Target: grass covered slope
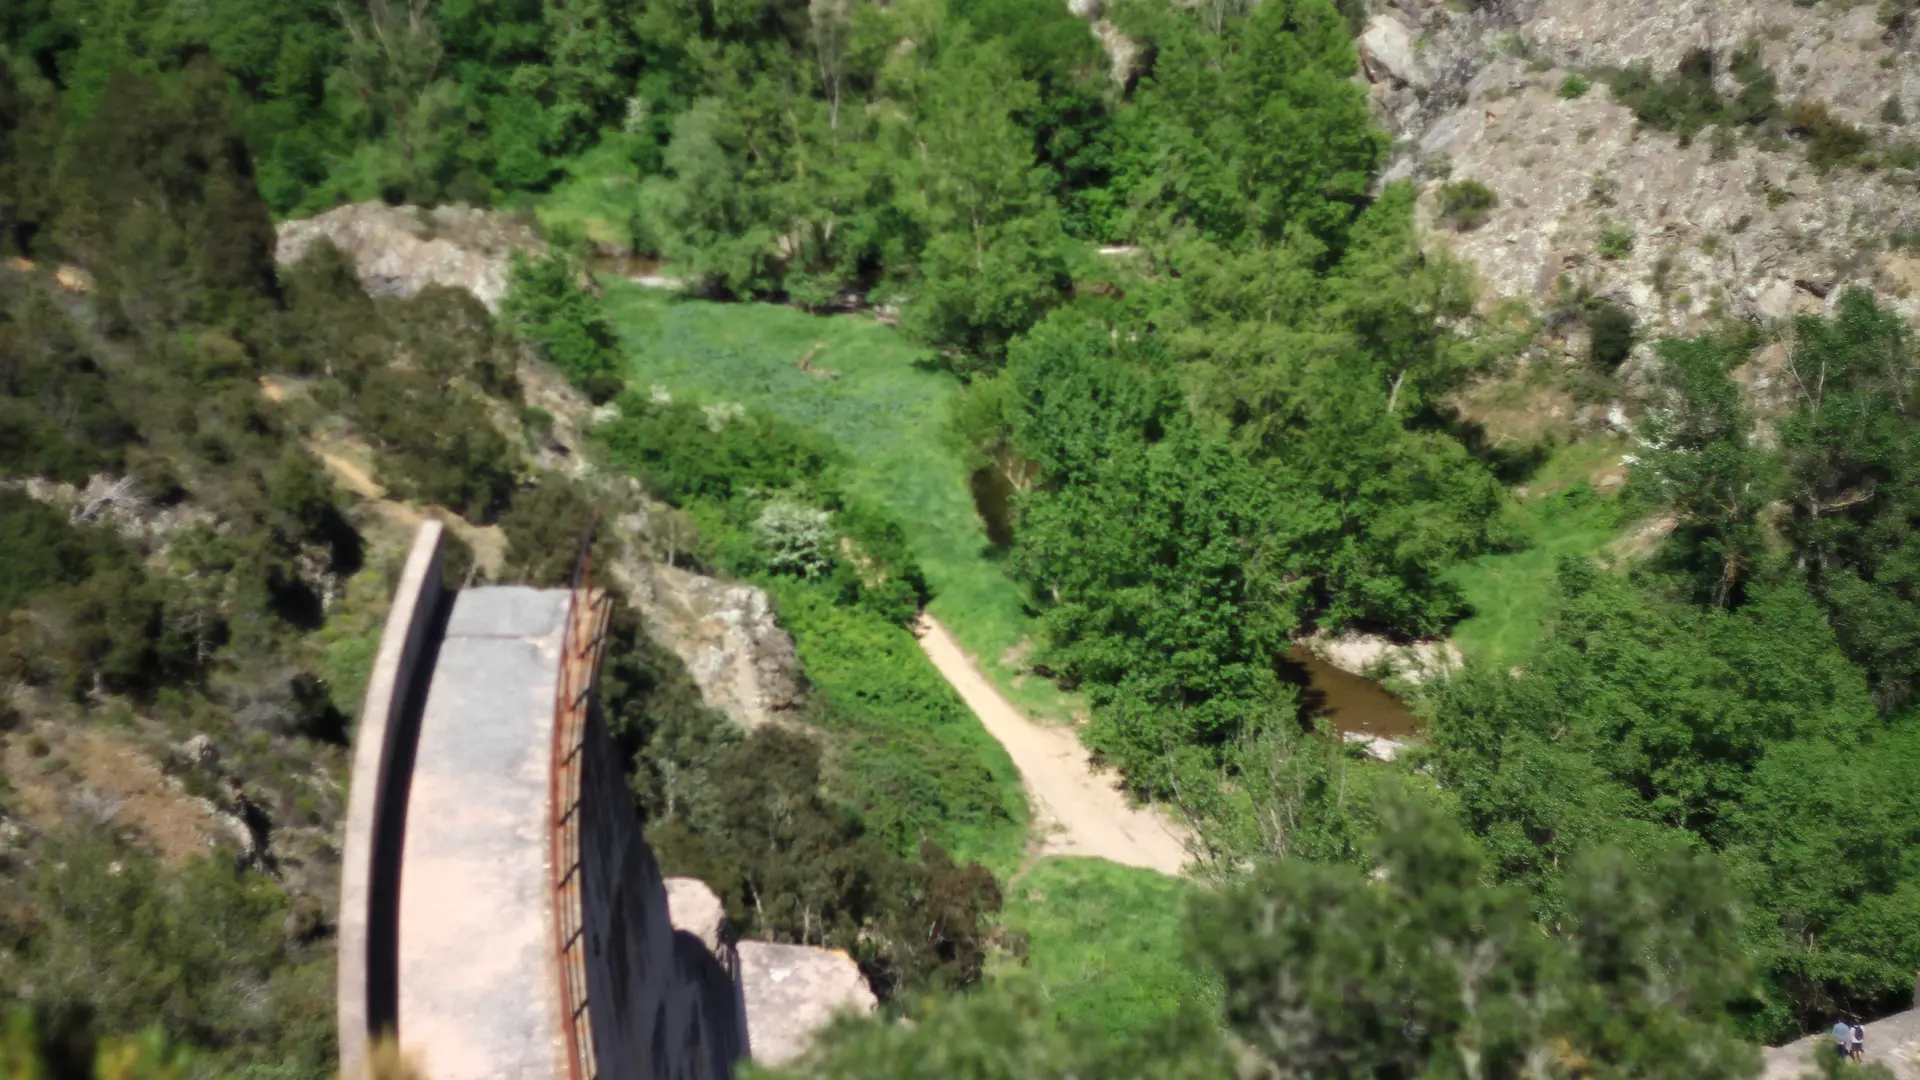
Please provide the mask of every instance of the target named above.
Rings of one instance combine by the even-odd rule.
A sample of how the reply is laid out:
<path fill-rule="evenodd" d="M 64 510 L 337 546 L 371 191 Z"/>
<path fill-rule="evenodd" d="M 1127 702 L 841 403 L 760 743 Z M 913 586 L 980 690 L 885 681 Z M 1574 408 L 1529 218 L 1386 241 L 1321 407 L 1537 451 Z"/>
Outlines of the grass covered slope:
<path fill-rule="evenodd" d="M 1509 512 L 1514 549 L 1483 555 L 1454 569 L 1449 578 L 1459 586 L 1474 613 L 1456 625 L 1451 636 L 1470 661 L 1504 667 L 1516 664 L 1540 637 L 1555 602 L 1554 586 L 1557 563 L 1565 556 L 1598 556 L 1620 538 L 1626 525 L 1617 492 L 1602 492 L 1593 482 L 1617 466 L 1627 446 L 1623 440 L 1603 437 L 1558 448 L 1524 486 L 1524 495 Z"/>
<path fill-rule="evenodd" d="M 983 672 L 1031 716 L 1065 719 L 1075 702 L 1041 679 L 1021 679 L 1002 657 L 1034 632 L 1018 589 L 1002 573 L 974 506 L 960 458 L 944 444 L 948 403 L 959 385 L 953 376 L 934 367 L 931 355 L 888 327 L 857 317 L 822 318 L 777 305 L 712 303 L 685 299 L 609 279 L 605 307 L 628 352 L 628 377 L 641 389 L 658 385 L 679 396 L 739 403 L 771 413 L 835 443 L 849 458 L 845 472 L 850 492 L 898 518 L 936 596 L 928 607 L 981 662 Z"/>
<path fill-rule="evenodd" d="M 1057 857 L 1043 860 L 1005 889 L 1004 927 L 1027 936 L 1028 948 L 1025 967 L 996 973 L 1001 980 L 1031 979 L 1059 1022 L 1089 1024 L 1116 1040 L 1177 1012 L 1182 1005 L 1200 1004 L 1208 1014 L 1216 1011 L 1221 991 L 1212 976 L 1187 964 L 1182 936 L 1188 898 L 1199 887 L 1183 880 L 1098 859 Z"/>
<path fill-rule="evenodd" d="M 971 714 L 903 630 L 868 613 L 833 604 L 817 590 L 783 582 L 774 589 L 781 618 L 791 632 L 814 693 L 825 697 L 828 706 L 817 714 L 836 736 L 838 767 L 829 787 L 861 809 L 868 828 L 904 851 L 916 846 L 918 837 L 934 838 L 961 861 L 978 860 L 1002 878 L 1018 865 L 1026 846 L 1028 812 L 1021 777 L 1008 753 Z"/>

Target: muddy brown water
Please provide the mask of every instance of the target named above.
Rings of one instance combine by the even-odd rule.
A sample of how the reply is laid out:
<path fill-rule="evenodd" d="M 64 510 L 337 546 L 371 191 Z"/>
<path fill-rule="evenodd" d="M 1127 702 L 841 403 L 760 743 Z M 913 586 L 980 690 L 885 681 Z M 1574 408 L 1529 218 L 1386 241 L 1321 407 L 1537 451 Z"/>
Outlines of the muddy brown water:
<path fill-rule="evenodd" d="M 995 548 L 1006 549 L 1012 545 L 1015 535 L 1014 495 L 1024 486 L 1030 486 L 1037 476 L 1038 467 L 1006 448 L 993 455 L 992 460 L 969 475 L 968 481 L 971 495 L 990 542 Z"/>
<path fill-rule="evenodd" d="M 610 275 L 627 278 L 657 275 L 662 264 L 658 257 L 619 253 L 613 253 L 602 251 L 590 256 L 587 261 L 587 269 L 594 275 Z"/>
<path fill-rule="evenodd" d="M 1326 718 L 1337 731 L 1401 739 L 1417 732 L 1422 724 L 1404 702 L 1375 681 L 1338 669 L 1303 646 L 1297 645 L 1291 649 L 1283 667 L 1300 688 L 1302 703 L 1309 715 Z"/>

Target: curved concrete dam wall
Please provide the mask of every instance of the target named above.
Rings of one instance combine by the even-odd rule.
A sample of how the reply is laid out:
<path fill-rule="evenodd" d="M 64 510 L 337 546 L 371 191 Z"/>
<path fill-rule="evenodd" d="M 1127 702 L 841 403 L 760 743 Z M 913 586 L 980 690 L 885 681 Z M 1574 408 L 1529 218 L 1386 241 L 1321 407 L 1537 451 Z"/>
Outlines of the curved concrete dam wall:
<path fill-rule="evenodd" d="M 747 1050 L 744 1008 L 730 948 L 716 953 L 670 924 L 666 892 L 592 693 L 606 608 L 594 590 L 484 587 L 447 595 L 440 586 L 440 526 L 423 526 L 401 577 L 357 733 L 345 844 L 338 989 L 342 1072 L 365 1077 L 370 1040 L 388 1032 L 432 1080 L 523 1078 L 690 1080 L 727 1076 Z"/>

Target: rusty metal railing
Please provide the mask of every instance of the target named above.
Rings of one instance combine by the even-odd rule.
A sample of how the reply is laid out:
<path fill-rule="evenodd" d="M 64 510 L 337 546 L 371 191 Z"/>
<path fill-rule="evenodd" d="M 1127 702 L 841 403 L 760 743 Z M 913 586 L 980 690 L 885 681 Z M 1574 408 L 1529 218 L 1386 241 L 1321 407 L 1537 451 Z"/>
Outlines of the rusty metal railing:
<path fill-rule="evenodd" d="M 597 510 L 579 546 L 572 575 L 556 695 L 550 775 L 550 865 L 552 869 L 556 956 L 568 1080 L 596 1080 L 597 1064 L 590 1019 L 585 960 L 586 943 L 582 901 L 581 802 L 585 736 L 608 626 L 612 598 L 604 591 L 591 588 L 590 548 L 600 519 Z"/>

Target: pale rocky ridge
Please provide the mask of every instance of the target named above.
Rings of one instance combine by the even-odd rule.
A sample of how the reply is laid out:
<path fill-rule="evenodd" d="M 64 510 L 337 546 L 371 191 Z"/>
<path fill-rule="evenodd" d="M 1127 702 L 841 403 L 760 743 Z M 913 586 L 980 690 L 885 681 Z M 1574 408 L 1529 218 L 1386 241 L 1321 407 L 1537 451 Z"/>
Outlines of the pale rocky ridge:
<path fill-rule="evenodd" d="M 771 721 L 797 706 L 801 690 L 793 641 L 774 618 L 770 600 L 762 590 L 685 570 L 648 555 L 646 540 L 654 515 L 671 518 L 672 510 L 649 501 L 635 483 L 621 495 L 636 508 L 610 525 L 627 541 L 628 555 L 605 570 L 644 613 L 647 631 L 684 663 L 706 702 L 749 730 Z M 276 257 L 283 266 L 299 261 L 322 239 L 328 240 L 350 257 L 367 292 L 410 297 L 431 284 L 465 288 L 495 311 L 506 292 L 513 251 L 541 252 L 546 249 L 535 228 L 502 212 L 455 207 L 429 209 L 372 202 L 344 206 L 312 218 L 282 223 Z M 584 399 L 544 364 L 522 363 L 520 377 L 528 403 L 545 408 L 555 419 L 553 435 L 533 452 L 533 466 L 583 477 L 590 470 L 577 448 L 595 413 Z"/>
<path fill-rule="evenodd" d="M 496 313 L 507 292 L 512 253 L 520 249 L 537 255 L 545 251 L 545 243 L 534 225 L 508 214 L 459 206 L 425 209 L 373 201 L 342 206 L 311 218 L 283 222 L 277 229 L 276 261 L 285 266 L 297 262 L 322 238 L 330 241 L 352 260 L 364 288 L 372 295 L 411 296 L 430 284 L 467 289 Z"/>
<path fill-rule="evenodd" d="M 1699 332 L 1728 317 L 1768 321 L 1825 308 L 1850 283 L 1870 286 L 1909 319 L 1920 314 L 1920 259 L 1882 249 L 1890 233 L 1920 225 L 1913 174 L 1836 169 L 1820 176 L 1794 144 L 1771 152 L 1742 137 L 1731 156 L 1716 161 L 1708 131 L 1683 148 L 1674 134 L 1644 129 L 1598 80 L 1583 97 L 1567 100 L 1557 92 L 1568 72 L 1647 61 L 1663 77 L 1694 47 L 1720 50 L 1719 89 L 1730 97 L 1740 86 L 1723 59 L 1751 40 L 1778 83 L 1781 104 L 1809 99 L 1885 144 L 1909 138 L 1906 127 L 1881 120 L 1881 108 L 1890 98 L 1912 115 L 1920 105 L 1920 57 L 1881 24 L 1876 6 L 1796 5 L 1790 0 L 1585 3 L 1578 0 L 1503 0 L 1472 12 L 1425 0 L 1395 0 L 1376 9 L 1359 41 L 1363 69 L 1379 117 L 1401 141 L 1387 177 L 1421 180 L 1429 213 L 1442 178 L 1480 180 L 1500 201 L 1487 223 L 1469 232 L 1435 229 L 1439 239 L 1476 266 L 1492 297 L 1523 298 L 1543 308 L 1582 287 L 1625 306 L 1646 334 Z M 1632 254 L 1614 261 L 1597 256 L 1599 231 L 1612 222 L 1636 234 Z M 1583 352 L 1584 341 L 1568 339 L 1568 352 Z"/>

